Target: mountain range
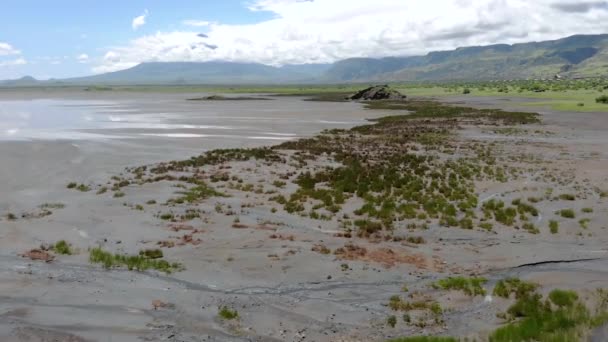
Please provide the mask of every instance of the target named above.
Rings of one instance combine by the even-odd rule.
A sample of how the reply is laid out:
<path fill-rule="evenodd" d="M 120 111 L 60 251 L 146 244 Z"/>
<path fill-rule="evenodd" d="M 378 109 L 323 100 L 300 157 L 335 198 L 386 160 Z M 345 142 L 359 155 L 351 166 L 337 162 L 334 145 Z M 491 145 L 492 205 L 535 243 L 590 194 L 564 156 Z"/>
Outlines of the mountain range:
<path fill-rule="evenodd" d="M 242 63 L 218 61 L 204 62 L 147 62 L 125 70 L 91 76 L 58 80 L 38 81 L 29 76 L 16 80 L 0 81 L 1 86 L 66 85 L 141 85 L 228 84 L 344 83 L 359 82 L 440 81 L 551 78 L 558 74 L 564 77 L 587 77 L 608 76 L 608 34 L 598 35 L 577 35 L 557 40 L 516 44 L 512 45 L 502 44 L 483 46 L 464 47 L 448 51 L 431 52 L 423 56 L 372 58 L 351 58 L 328 64 L 288 65 L 277 67 L 254 63 Z"/>

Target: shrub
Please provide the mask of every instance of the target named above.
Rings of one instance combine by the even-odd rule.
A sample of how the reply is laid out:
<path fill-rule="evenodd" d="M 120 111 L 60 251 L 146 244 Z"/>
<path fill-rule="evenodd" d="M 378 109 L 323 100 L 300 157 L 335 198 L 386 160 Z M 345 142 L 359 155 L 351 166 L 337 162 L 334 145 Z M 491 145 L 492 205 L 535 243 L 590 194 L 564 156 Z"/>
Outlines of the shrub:
<path fill-rule="evenodd" d="M 473 296 L 480 295 L 485 295 L 486 292 L 483 286 L 487 281 L 487 279 L 480 277 L 467 278 L 463 277 L 450 277 L 445 279 L 442 279 L 433 284 L 433 287 L 442 289 L 447 290 L 459 290 L 464 292 L 465 294 Z"/>
<path fill-rule="evenodd" d="M 576 200 L 576 196 L 571 194 L 562 194 L 558 197 L 562 200 L 570 201 L 574 201 Z"/>
<path fill-rule="evenodd" d="M 574 210 L 570 209 L 564 209 L 559 212 L 559 213 L 562 217 L 566 218 L 573 219 L 576 217 Z"/>
<path fill-rule="evenodd" d="M 549 223 L 550 232 L 553 234 L 557 234 L 559 229 L 559 223 L 557 221 L 553 220 L 552 219 Z"/>
<path fill-rule="evenodd" d="M 556 305 L 560 307 L 569 307 L 573 306 L 578 299 L 578 295 L 573 291 L 569 291 L 565 290 L 556 289 L 551 291 L 549 295 L 549 299 Z"/>
<path fill-rule="evenodd" d="M 53 247 L 53 249 L 56 253 L 64 255 L 72 255 L 73 252 L 72 251 L 69 244 L 64 240 L 59 240 Z"/>
<path fill-rule="evenodd" d="M 538 229 L 539 228 L 536 228 L 534 224 L 527 222 L 523 224 L 522 228 L 532 234 L 536 234 L 540 233 Z"/>
<path fill-rule="evenodd" d="M 387 325 L 393 328 L 395 327 L 397 323 L 397 319 L 395 315 L 392 315 L 387 318 Z"/>
<path fill-rule="evenodd" d="M 140 256 L 143 256 L 150 259 L 159 259 L 164 257 L 162 250 L 158 249 L 147 249 L 145 250 L 141 250 L 139 253 Z"/>
<path fill-rule="evenodd" d="M 178 271 L 183 269 L 182 265 L 178 263 L 170 263 L 165 260 L 159 259 L 151 259 L 142 255 L 129 255 L 113 254 L 103 250 L 99 246 L 90 250 L 89 262 L 93 263 L 97 263 L 101 264 L 108 269 L 115 267 L 126 267 L 130 270 L 144 271 L 150 269 L 161 271 L 166 273 L 170 273 L 174 271 Z"/>
<path fill-rule="evenodd" d="M 594 212 L 593 208 L 583 208 L 582 211 L 584 213 L 592 213 Z"/>
<path fill-rule="evenodd" d="M 597 103 L 608 104 L 608 95 L 603 95 L 597 98 L 596 97 L 596 101 Z"/>
<path fill-rule="evenodd" d="M 239 316 L 238 311 L 234 309 L 231 309 L 226 306 L 221 306 L 218 313 L 219 317 L 226 320 L 233 320 L 238 318 Z"/>
<path fill-rule="evenodd" d="M 522 298 L 528 296 L 532 293 L 537 289 L 538 285 L 533 283 L 523 281 L 518 278 L 508 278 L 503 280 L 498 281 L 493 291 L 493 295 L 504 298 L 509 298 L 511 294 L 515 294 L 516 299 Z"/>
<path fill-rule="evenodd" d="M 90 187 L 84 184 L 81 184 L 76 187 L 76 190 L 83 192 L 87 192 L 91 190 Z"/>

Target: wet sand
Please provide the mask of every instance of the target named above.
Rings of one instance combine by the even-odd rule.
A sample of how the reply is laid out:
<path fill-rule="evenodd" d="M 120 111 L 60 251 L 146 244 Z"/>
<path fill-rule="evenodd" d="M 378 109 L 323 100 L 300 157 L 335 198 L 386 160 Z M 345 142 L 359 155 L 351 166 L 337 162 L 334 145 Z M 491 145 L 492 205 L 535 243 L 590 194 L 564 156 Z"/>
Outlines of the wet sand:
<path fill-rule="evenodd" d="M 590 192 L 575 204 L 577 211 L 584 207 L 594 207 L 592 226 L 580 237 L 577 223 L 560 219 L 562 233 L 555 237 L 546 230 L 547 216 L 565 204 L 557 202 L 540 203 L 539 235 L 500 230 L 494 233 L 434 227 L 419 233 L 428 243 L 415 246 L 378 242 L 364 244 L 371 250 L 386 246 L 411 255 L 421 255 L 434 265 L 421 268 L 414 263 L 398 263 L 390 268 L 372 260 L 345 260 L 311 251 L 311 245 L 322 243 L 333 251 L 345 244 L 333 234 L 339 229 L 336 222 L 306 219 L 283 212 L 271 213 L 267 204 L 256 197 L 210 199 L 199 205 L 211 221 L 191 223 L 200 229 L 200 245 L 166 249 L 165 257 L 185 263 L 185 271 L 167 275 L 149 271 L 106 270 L 88 263 L 88 248 L 100 245 L 114 251 L 132 253 L 182 233 L 170 231 L 155 215 L 166 209 L 158 205 L 146 206 L 142 213 L 131 206 L 154 199 L 160 204 L 173 196 L 176 190 L 170 183 L 155 183 L 138 188 L 126 187 L 124 199 L 66 190 L 68 181 L 101 186 L 113 176 L 120 176 L 124 168 L 186 158 L 208 149 L 261 146 L 279 142 L 272 137 L 290 138 L 309 136 L 328 128 L 348 128 L 362 123 L 365 118 L 383 116 L 389 112 L 363 110 L 360 104 L 305 102 L 297 98 L 281 98 L 271 101 L 205 103 L 182 101 L 202 94 L 164 94 L 2 93 L 1 100 L 44 98 L 116 102 L 136 115 L 169 115 L 163 124 L 234 127 L 229 135 L 220 129 L 198 128 L 78 128 L 77 132 L 95 133 L 96 139 L 58 140 L 0 141 L 0 213 L 34 213 L 42 203 L 63 203 L 66 207 L 41 218 L 0 221 L 0 341 L 381 341 L 388 337 L 415 334 L 442 334 L 478 337 L 497 326 L 496 314 L 507 305 L 498 299 L 489 304 L 479 297 L 468 299 L 449 291 L 436 298 L 446 308 L 444 325 L 419 329 L 401 326 L 393 330 L 385 327 L 388 297 L 399 293 L 405 283 L 411 291 L 427 292 L 429 282 L 454 274 L 482 274 L 490 280 L 487 288 L 508 275 L 542 283 L 544 291 L 556 287 L 589 290 L 608 285 L 606 201 Z M 554 193 L 570 192 L 578 186 L 587 190 L 607 183 L 608 136 L 602 134 L 608 127 L 604 114 L 542 112 L 544 123 L 527 129 L 553 132 L 547 135 L 519 136 L 498 135 L 474 126 L 458 131 L 459 138 L 498 142 L 509 153 L 542 155 L 572 178 Z M 510 201 L 516 189 L 521 196 L 536 195 L 546 184 L 530 174 L 514 183 L 480 185 L 480 197 L 485 200 L 495 197 Z M 79 252 L 50 263 L 35 262 L 18 256 L 25 251 L 61 239 L 69 240 Z M 268 183 L 276 174 L 294 169 L 287 165 L 275 170 L 252 160 L 231 165 L 231 170 L 250 183 Z M 237 307 L 241 318 L 236 322 L 225 322 L 218 318 L 218 306 Z M 224 208 L 242 208 L 238 215 L 241 223 L 250 228 L 234 229 L 234 217 L 216 212 L 218 202 Z M 466 99 L 470 105 L 503 107 L 501 101 Z M 154 309 L 154 300 L 170 303 L 170 307 Z M 120 136 L 101 139 L 97 135 Z"/>

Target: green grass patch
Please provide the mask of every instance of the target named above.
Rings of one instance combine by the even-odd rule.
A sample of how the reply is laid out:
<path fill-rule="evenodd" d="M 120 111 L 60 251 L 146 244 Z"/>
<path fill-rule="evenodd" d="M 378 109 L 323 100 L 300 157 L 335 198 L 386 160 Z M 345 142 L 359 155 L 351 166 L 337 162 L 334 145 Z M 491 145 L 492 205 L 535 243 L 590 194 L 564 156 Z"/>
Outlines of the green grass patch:
<path fill-rule="evenodd" d="M 599 322 L 598 318 L 605 319 L 605 313 L 601 310 L 593 315 L 575 292 L 556 289 L 551 292 L 545 301 L 539 293 L 529 292 L 521 296 L 517 300 L 507 311 L 512 322 L 498 329 L 490 335 L 489 342 L 535 341 L 541 342 L 568 341 L 577 341 L 584 340 L 583 336 L 587 333 Z"/>
<path fill-rule="evenodd" d="M 513 293 L 516 299 L 522 298 L 528 296 L 535 291 L 538 287 L 538 285 L 530 282 L 523 281 L 517 278 L 509 278 L 498 281 L 493 290 L 493 295 L 504 298 L 509 298 Z"/>
<path fill-rule="evenodd" d="M 561 217 L 565 218 L 572 219 L 576 218 L 576 214 L 574 210 L 570 209 L 563 209 L 558 212 Z"/>
<path fill-rule="evenodd" d="M 450 277 L 448 278 L 439 280 L 433 284 L 433 287 L 437 289 L 450 290 L 457 290 L 462 291 L 466 294 L 472 296 L 483 295 L 487 294 L 483 286 L 487 281 L 487 279 L 480 277 L 464 278 L 466 277 Z"/>
<path fill-rule="evenodd" d="M 554 220 L 550 220 L 549 223 L 550 232 L 553 234 L 557 234 L 559 230 L 559 224 L 558 222 Z"/>
<path fill-rule="evenodd" d="M 145 271 L 151 269 L 167 273 L 183 270 L 183 266 L 178 263 L 169 263 L 168 261 L 160 259 L 153 259 L 141 254 L 139 255 L 133 255 L 113 254 L 103 250 L 99 246 L 90 250 L 89 262 L 97 264 L 102 264 L 107 269 L 118 267 L 125 267 L 130 270 Z"/>
<path fill-rule="evenodd" d="M 230 309 L 229 307 L 225 306 L 221 306 L 218 312 L 218 316 L 222 319 L 227 320 L 231 320 L 238 319 L 239 317 L 238 311 L 235 309 Z"/>
<path fill-rule="evenodd" d="M 56 243 L 56 244 L 52 246 L 53 251 L 54 251 L 59 254 L 66 255 L 72 255 L 73 253 L 69 243 L 68 244 L 65 240 L 61 240 Z"/>

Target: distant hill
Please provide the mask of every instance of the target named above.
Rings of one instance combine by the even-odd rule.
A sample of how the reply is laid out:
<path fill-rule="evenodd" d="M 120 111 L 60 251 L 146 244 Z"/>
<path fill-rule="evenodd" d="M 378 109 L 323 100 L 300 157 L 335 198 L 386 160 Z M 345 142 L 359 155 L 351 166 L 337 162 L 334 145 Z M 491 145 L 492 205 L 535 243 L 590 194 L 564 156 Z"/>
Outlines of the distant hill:
<path fill-rule="evenodd" d="M 380 82 L 511 79 L 550 78 L 558 74 L 568 77 L 608 76 L 608 34 L 602 35 L 577 35 L 557 40 L 509 45 L 503 44 L 457 48 L 456 50 L 432 52 L 424 56 L 373 58 L 352 58 L 329 64 L 288 65 L 277 67 L 254 63 L 242 63 L 215 61 L 211 62 L 153 62 L 143 63 L 129 69 L 98 75 L 60 80 L 38 81 L 28 76 L 18 80 L 0 81 L 1 86 L 64 85 L 93 85 L 156 84 L 160 85 L 201 84 L 248 84 Z"/>
<path fill-rule="evenodd" d="M 304 65 L 288 65 L 281 67 L 276 67 L 253 63 L 217 62 L 155 62 L 143 63 L 129 69 L 103 74 L 78 78 L 66 79 L 62 81 L 77 84 L 199 84 L 266 83 L 311 82 L 319 77 L 332 66 L 328 64 Z"/>
<path fill-rule="evenodd" d="M 0 86 L 29 86 L 36 85 L 41 81 L 39 81 L 34 78 L 30 76 L 24 76 L 24 77 L 17 79 L 0 81 Z"/>
<path fill-rule="evenodd" d="M 578 35 L 558 40 L 510 45 L 503 44 L 486 46 L 458 48 L 450 51 L 431 52 L 425 56 L 375 59 L 367 58 L 354 58 L 337 62 L 325 75 L 325 80 L 334 82 L 339 81 L 345 82 L 362 81 L 400 81 L 506 79 L 546 78 L 560 74 L 567 76 L 593 76 L 608 75 L 608 35 Z"/>

